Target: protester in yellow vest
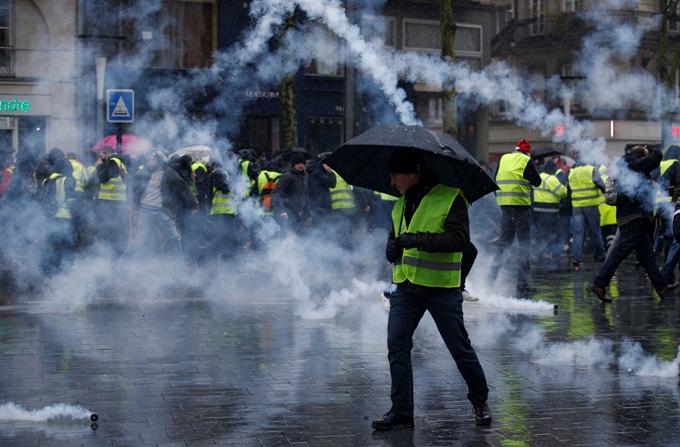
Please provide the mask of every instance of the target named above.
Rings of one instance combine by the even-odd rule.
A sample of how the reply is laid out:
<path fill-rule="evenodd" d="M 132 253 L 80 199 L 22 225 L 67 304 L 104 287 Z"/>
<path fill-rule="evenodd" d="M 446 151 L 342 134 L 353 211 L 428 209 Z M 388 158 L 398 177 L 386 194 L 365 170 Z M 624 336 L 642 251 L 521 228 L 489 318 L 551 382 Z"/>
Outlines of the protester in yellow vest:
<path fill-rule="evenodd" d="M 388 327 L 388 356 L 392 381 L 392 408 L 380 419 L 373 421 L 372 427 L 377 430 L 413 427 L 414 403 L 411 357 L 412 335 L 425 311 L 430 312 L 468 387 L 468 398 L 472 402 L 477 425 L 490 425 L 491 416 L 487 403 L 488 389 L 484 373 L 465 330 L 460 289 L 462 249 L 469 243 L 469 228 L 466 202 L 460 190 L 439 184 L 433 174 L 426 170 L 423 161 L 416 151 L 396 151 L 389 162 L 392 185 L 401 195 L 392 212 L 393 227 L 387 243 L 386 255 L 389 262 L 393 264 L 393 282 L 397 285 L 396 291 L 391 294 Z"/>
<path fill-rule="evenodd" d="M 210 183 L 212 194 L 210 214 L 208 219 L 210 226 L 212 245 L 219 257 L 223 259 L 228 259 L 232 257 L 243 242 L 242 231 L 240 224 L 237 219 L 237 214 L 236 203 L 232 194 L 227 171 L 216 163 L 214 169 L 210 175 Z"/>
<path fill-rule="evenodd" d="M 114 148 L 106 146 L 100 150 L 98 159 L 95 163 L 96 170 L 95 175 L 98 186 L 98 191 L 96 195 L 95 216 L 95 222 L 97 237 L 100 242 L 107 244 L 112 248 L 114 256 L 119 257 L 125 251 L 129 237 L 130 225 L 130 213 L 127 201 L 127 170 L 120 156 L 115 154 Z"/>
<path fill-rule="evenodd" d="M 674 188 L 678 185 L 677 179 L 678 167 L 678 160 L 680 157 L 680 147 L 676 146 L 671 146 L 666 150 L 663 161 L 660 164 L 659 168 L 652 173 L 652 178 L 656 183 L 657 190 L 656 199 L 656 207 L 655 218 L 656 222 L 654 248 L 654 252 L 656 256 L 662 255 L 667 260 L 672 241 L 672 218 L 673 208 L 671 202 Z"/>
<path fill-rule="evenodd" d="M 531 204 L 531 185 L 538 187 L 541 183 L 541 178 L 530 156 L 531 152 L 531 145 L 525 140 L 520 140 L 517 144 L 514 152 L 503 155 L 500 159 L 495 179 L 501 190 L 496 192 L 496 200 L 501 209 L 502 216 L 500 236 L 497 242 L 498 253 L 492 266 L 491 275 L 492 282 L 496 279 L 501 268 L 508 264 L 517 267 L 517 293 L 525 296 L 532 291 L 528 284 L 530 264 L 531 216 L 530 212 Z M 515 262 L 508 263 L 503 254 L 512 244 L 516 236 L 519 247 L 519 252 L 515 258 Z"/>
<path fill-rule="evenodd" d="M 533 236 L 535 243 L 535 249 L 532 254 L 533 258 L 541 262 L 550 262 L 559 257 L 562 248 L 559 240 L 560 232 L 556 230 L 559 228 L 559 205 L 561 200 L 567 196 L 567 189 L 559 180 L 556 176 L 543 172 L 540 174 L 541 180 L 541 184 L 533 189 L 532 220 L 535 232 Z"/>
<path fill-rule="evenodd" d="M 54 274 L 72 254 L 75 244 L 75 233 L 72 218 L 72 209 L 76 199 L 76 183 L 72 176 L 72 168 L 64 153 L 60 149 L 54 148 L 49 153 L 47 158 L 52 167 L 51 172 L 43 182 L 41 190 L 46 201 L 47 208 L 50 219 L 50 224 L 48 228 L 48 247 L 44 254 L 42 264 L 44 272 L 49 275 Z"/>
<path fill-rule="evenodd" d="M 577 270 L 581 269 L 583 244 L 585 236 L 585 230 L 587 226 L 594 252 L 594 259 L 599 262 L 604 261 L 605 257 L 604 243 L 600 229 L 600 220 L 599 205 L 601 201 L 601 195 L 605 189 L 605 185 L 598 171 L 594 166 L 578 162 L 569 170 L 568 185 L 573 209 L 572 224 L 572 266 Z"/>
<path fill-rule="evenodd" d="M 615 238 L 617 228 L 616 213 L 616 206 L 606 204 L 604 194 L 601 194 L 599 207 L 600 217 L 600 227 L 606 253 L 610 249 Z M 601 165 L 598 170 L 601 176 L 602 180 L 606 185 L 608 178 L 606 165 Z"/>

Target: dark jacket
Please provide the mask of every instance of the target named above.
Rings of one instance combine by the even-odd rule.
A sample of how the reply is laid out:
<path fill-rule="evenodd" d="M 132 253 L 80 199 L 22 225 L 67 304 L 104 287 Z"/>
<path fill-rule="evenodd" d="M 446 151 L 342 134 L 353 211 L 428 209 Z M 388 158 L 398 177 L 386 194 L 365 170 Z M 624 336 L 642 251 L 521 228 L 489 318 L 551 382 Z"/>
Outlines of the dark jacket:
<path fill-rule="evenodd" d="M 330 189 L 336 186 L 336 176 L 332 171 L 328 172 L 324 169 L 322 163 L 313 159 L 306 162 L 306 167 L 308 178 L 308 200 L 310 212 L 314 214 L 328 214 L 332 209 Z"/>
<path fill-rule="evenodd" d="M 164 166 L 161 181 L 161 195 L 163 207 L 172 215 L 176 215 L 188 212 L 197 208 L 197 201 L 192 192 L 190 185 L 178 171 L 168 166 Z"/>
<path fill-rule="evenodd" d="M 291 168 L 279 178 L 277 182 L 277 187 L 272 194 L 272 206 L 275 214 L 287 213 L 290 219 L 300 221 L 306 220 L 309 215 L 308 206 L 308 179 L 305 171 L 300 172 Z"/>
<path fill-rule="evenodd" d="M 470 244 L 468 211 L 466 201 L 460 195 L 454 200 L 444 225 L 444 233 L 417 233 L 417 248 L 422 251 L 433 252 L 461 252 Z M 411 187 L 405 194 L 405 201 L 404 216 L 406 224 L 408 225 L 425 195 L 437 184 L 433 178 Z M 442 289 L 415 285 L 407 281 L 398 285 L 408 292 L 419 293 L 432 293 L 442 291 Z M 395 230 L 391 229 L 389 236 L 389 240 L 395 239 Z M 392 263 L 397 260 L 387 258 Z"/>
<path fill-rule="evenodd" d="M 112 178 L 117 177 L 121 175 L 121 171 L 117 163 L 112 159 L 114 158 L 109 158 L 104 162 L 96 167 L 96 177 L 99 183 L 102 184 L 106 183 Z"/>
<path fill-rule="evenodd" d="M 636 156 L 632 153 L 627 153 L 616 162 L 620 165 L 620 176 L 638 175 L 637 179 L 638 183 L 634 183 L 628 176 L 625 180 L 621 178 L 616 178 L 616 193 L 617 221 L 620 227 L 637 219 L 647 219 L 651 222 L 655 201 L 655 195 L 651 177 L 651 173 L 658 168 L 662 158 L 662 152 L 653 148 L 647 156 Z"/>

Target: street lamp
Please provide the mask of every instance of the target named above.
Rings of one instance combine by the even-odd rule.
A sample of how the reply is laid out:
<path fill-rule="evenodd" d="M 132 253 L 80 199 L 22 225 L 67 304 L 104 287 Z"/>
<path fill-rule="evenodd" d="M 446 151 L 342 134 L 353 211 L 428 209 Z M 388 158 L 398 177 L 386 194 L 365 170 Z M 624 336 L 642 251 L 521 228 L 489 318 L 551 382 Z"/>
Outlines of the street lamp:
<path fill-rule="evenodd" d="M 96 74 L 97 116 L 97 130 L 98 134 L 97 139 L 103 137 L 104 129 L 104 87 L 107 58 L 103 56 L 97 56 L 95 59 Z"/>

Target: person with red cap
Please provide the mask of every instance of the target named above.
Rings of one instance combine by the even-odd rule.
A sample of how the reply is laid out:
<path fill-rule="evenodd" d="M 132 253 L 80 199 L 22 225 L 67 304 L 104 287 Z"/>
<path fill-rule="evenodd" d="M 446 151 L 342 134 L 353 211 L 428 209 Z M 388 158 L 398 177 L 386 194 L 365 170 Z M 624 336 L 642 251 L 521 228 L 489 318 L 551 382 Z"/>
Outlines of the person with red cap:
<path fill-rule="evenodd" d="M 497 243 L 499 254 L 495 259 L 491 272 L 491 281 L 495 280 L 505 260 L 502 255 L 517 236 L 519 247 L 516 261 L 510 264 L 517 264 L 517 291 L 521 296 L 531 291 L 528 284 L 530 251 L 530 242 L 532 190 L 532 185 L 537 188 L 541 183 L 541 178 L 530 156 L 531 152 L 531 146 L 525 138 L 517 142 L 516 151 L 501 156 L 495 178 L 500 190 L 496 192 L 496 200 L 502 211 L 501 233 Z"/>

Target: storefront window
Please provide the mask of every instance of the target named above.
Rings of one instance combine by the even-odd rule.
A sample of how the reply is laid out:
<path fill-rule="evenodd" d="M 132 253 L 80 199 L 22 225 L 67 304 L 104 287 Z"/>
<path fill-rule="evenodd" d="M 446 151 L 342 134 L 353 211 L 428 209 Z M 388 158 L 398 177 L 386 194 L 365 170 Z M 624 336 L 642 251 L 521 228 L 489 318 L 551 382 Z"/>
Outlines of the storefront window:
<path fill-rule="evenodd" d="M 46 147 L 46 117 L 21 117 L 19 120 L 19 150 L 23 151 L 27 150 L 34 154 L 39 154 L 44 152 Z"/>
<path fill-rule="evenodd" d="M 342 144 L 343 140 L 344 122 L 343 118 L 337 117 L 312 117 L 305 122 L 305 141 L 304 146 L 311 154 L 317 154 L 328 151 L 332 151 L 336 149 Z"/>

